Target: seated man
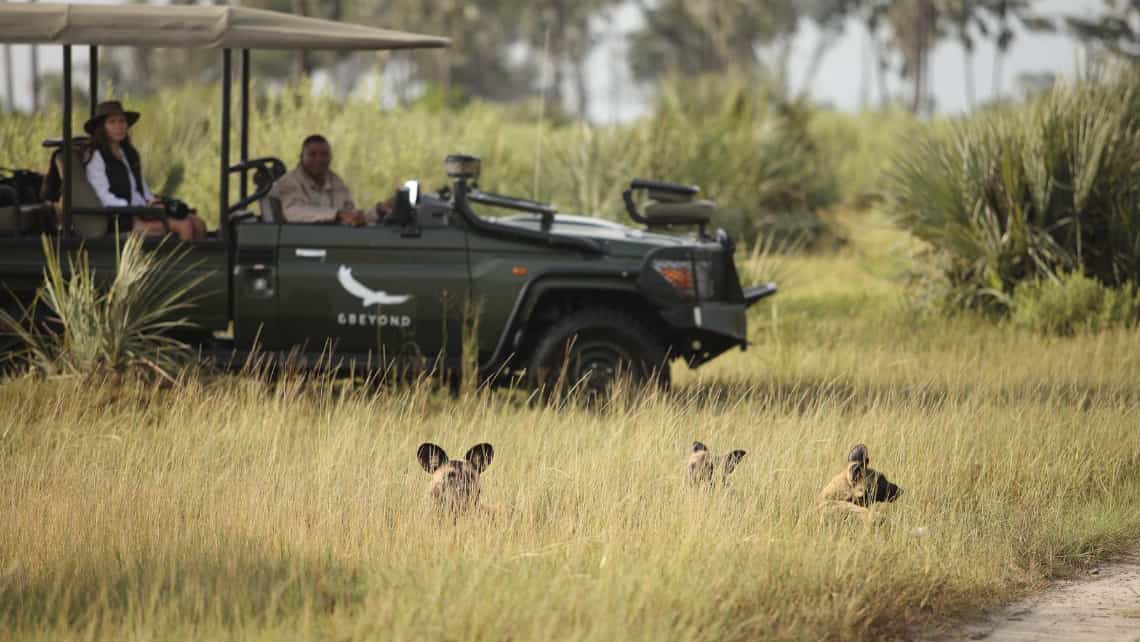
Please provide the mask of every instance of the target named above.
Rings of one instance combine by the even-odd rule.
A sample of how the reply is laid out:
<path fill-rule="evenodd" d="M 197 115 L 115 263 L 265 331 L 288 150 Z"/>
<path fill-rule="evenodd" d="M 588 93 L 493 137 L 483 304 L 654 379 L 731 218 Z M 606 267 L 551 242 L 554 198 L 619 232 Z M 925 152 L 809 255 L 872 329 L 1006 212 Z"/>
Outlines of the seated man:
<path fill-rule="evenodd" d="M 330 169 L 331 159 L 331 145 L 322 135 L 314 134 L 303 140 L 300 161 L 297 167 L 276 181 L 269 195 L 280 202 L 282 217 L 286 223 L 337 223 L 354 226 L 361 226 L 376 222 L 386 211 L 382 204 L 366 210 L 357 209 L 350 191 L 341 178 Z"/>

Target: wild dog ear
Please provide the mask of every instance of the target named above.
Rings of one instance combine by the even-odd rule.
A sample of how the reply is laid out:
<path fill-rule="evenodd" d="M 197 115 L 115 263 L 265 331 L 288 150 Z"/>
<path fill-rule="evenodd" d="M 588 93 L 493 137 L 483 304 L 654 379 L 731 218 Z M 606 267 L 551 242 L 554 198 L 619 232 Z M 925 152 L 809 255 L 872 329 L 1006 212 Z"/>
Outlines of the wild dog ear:
<path fill-rule="evenodd" d="M 446 453 L 440 446 L 431 443 L 422 443 L 417 450 L 417 459 L 426 472 L 433 473 L 449 459 Z"/>
<path fill-rule="evenodd" d="M 875 495 L 874 500 L 880 502 L 892 502 L 896 500 L 903 491 L 895 484 L 890 482 L 885 476 L 879 473 L 876 482 Z"/>
<path fill-rule="evenodd" d="M 742 450 L 735 450 L 725 456 L 725 474 L 731 474 L 742 459 L 746 455 L 746 451 Z"/>
<path fill-rule="evenodd" d="M 851 450 L 847 458 L 848 462 L 856 463 L 860 464 L 860 468 L 866 468 L 869 464 L 869 452 L 865 444 L 859 443 Z"/>
<path fill-rule="evenodd" d="M 488 443 L 481 443 L 468 450 L 465 456 L 465 460 L 473 466 L 477 471 L 481 473 L 490 465 L 494 455 L 493 447 Z"/>
<path fill-rule="evenodd" d="M 693 452 L 700 452 L 708 450 L 705 444 L 699 441 L 694 441 L 692 448 Z"/>

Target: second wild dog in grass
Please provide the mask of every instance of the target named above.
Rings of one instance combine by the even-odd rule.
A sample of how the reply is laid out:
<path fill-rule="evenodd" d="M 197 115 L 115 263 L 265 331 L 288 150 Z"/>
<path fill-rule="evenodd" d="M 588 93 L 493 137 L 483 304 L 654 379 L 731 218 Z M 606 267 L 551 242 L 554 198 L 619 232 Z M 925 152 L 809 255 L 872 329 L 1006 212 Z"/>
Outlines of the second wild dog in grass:
<path fill-rule="evenodd" d="M 746 454 L 745 450 L 735 450 L 725 455 L 715 457 L 702 442 L 695 440 L 688 462 L 688 481 L 693 484 L 708 484 L 713 485 L 725 483 L 728 477 Z"/>
<path fill-rule="evenodd" d="M 477 506 L 480 494 L 480 476 L 490 464 L 494 455 L 493 447 L 488 443 L 478 444 L 467 451 L 463 460 L 451 460 L 441 447 L 432 443 L 424 443 L 417 449 L 417 459 L 426 472 L 432 475 L 429 493 L 436 506 L 444 511 L 461 512 L 473 509 Z"/>
<path fill-rule="evenodd" d="M 835 476 L 825 487 L 818 497 L 820 510 L 826 514 L 853 515 L 869 520 L 875 518 L 869 507 L 876 502 L 894 502 L 903 491 L 888 480 L 885 475 L 869 467 L 869 452 L 865 444 L 858 444 L 850 451 L 844 471 Z"/>

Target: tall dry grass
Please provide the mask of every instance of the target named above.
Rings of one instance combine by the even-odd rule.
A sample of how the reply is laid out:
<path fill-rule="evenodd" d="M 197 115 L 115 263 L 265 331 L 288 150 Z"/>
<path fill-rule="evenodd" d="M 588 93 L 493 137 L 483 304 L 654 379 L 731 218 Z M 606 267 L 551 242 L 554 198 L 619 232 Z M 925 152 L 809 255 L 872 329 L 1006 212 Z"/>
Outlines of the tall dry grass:
<path fill-rule="evenodd" d="M 1106 556 L 1140 536 L 1139 336 L 1126 330 L 1049 340 L 964 317 L 947 320 L 916 314 L 895 282 L 910 242 L 873 218 L 848 249 L 822 257 L 783 257 L 787 288 L 750 319 L 755 345 L 695 373 L 678 371 L 676 389 L 595 409 L 532 407 L 510 393 L 449 398 L 426 387 L 372 389 L 324 380 L 192 379 L 171 388 L 91 386 L 69 379 L 11 381 L 0 386 L 0 622 L 0 638 L 18 640 L 270 639 L 417 640 L 851 640 L 895 638 L 916 626 L 1042 586 L 1047 577 Z M 869 444 L 874 462 L 906 491 L 877 527 L 820 522 L 812 509 L 814 497 L 858 440 Z M 455 457 L 480 440 L 494 443 L 497 456 L 483 477 L 485 513 L 455 521 L 433 517 L 415 451 L 421 441 L 439 442 Z M 695 491 L 682 484 L 687 451 L 694 438 L 721 452 L 738 447 L 749 451 L 725 491 Z"/>

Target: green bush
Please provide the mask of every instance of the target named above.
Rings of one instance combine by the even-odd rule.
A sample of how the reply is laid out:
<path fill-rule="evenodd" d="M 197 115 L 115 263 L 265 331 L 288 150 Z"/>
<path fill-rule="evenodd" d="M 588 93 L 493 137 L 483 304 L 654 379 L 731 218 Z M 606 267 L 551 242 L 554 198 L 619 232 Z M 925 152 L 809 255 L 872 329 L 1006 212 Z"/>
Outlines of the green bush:
<path fill-rule="evenodd" d="M 839 198 L 846 204 L 859 209 L 864 209 L 883 199 L 884 177 L 890 169 L 893 156 L 921 126 L 938 126 L 931 123 L 922 123 L 911 113 L 901 109 L 890 109 L 849 113 L 820 109 L 812 115 L 809 130 L 812 140 L 816 141 L 828 164 L 834 167 Z"/>
<path fill-rule="evenodd" d="M 930 127 L 902 150 L 887 178 L 891 204 L 903 226 L 930 244 L 947 258 L 947 274 L 956 298 L 966 306 L 1007 312 L 1010 297 L 1017 284 L 1077 270 L 1110 287 L 1140 281 L 1140 124 L 1140 73 L 1132 72 L 1101 81 L 1086 81 L 1061 87 L 1023 107 L 990 111 L 943 127 Z"/>
<path fill-rule="evenodd" d="M 1133 325 L 1140 317 L 1140 293 L 1133 284 L 1129 283 L 1115 289 L 1109 288 L 1100 282 L 1076 271 L 1057 277 L 1019 284 L 1012 299 L 1012 322 L 1019 327 L 1047 334 L 1070 335 L 1082 331 L 1096 331 L 1119 325 Z"/>
<path fill-rule="evenodd" d="M 117 250 L 114 278 L 101 278 L 90 264 L 86 250 L 80 249 L 75 257 L 67 257 L 67 266 L 48 238 L 42 239 L 46 262 L 44 284 L 32 306 L 23 310 L 21 320 L 0 309 L 0 327 L 9 327 L 24 346 L 20 354 L 32 369 L 48 375 L 117 376 L 129 373 L 171 380 L 189 360 L 191 349 L 169 334 L 190 326 L 184 315 L 195 301 L 194 289 L 201 284 L 203 277 L 193 277 L 188 266 L 181 264 L 190 248 L 186 245 L 170 248 L 163 243 L 154 251 L 144 250 L 142 236 L 130 235 Z"/>

